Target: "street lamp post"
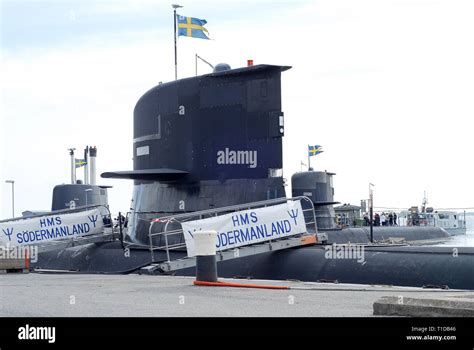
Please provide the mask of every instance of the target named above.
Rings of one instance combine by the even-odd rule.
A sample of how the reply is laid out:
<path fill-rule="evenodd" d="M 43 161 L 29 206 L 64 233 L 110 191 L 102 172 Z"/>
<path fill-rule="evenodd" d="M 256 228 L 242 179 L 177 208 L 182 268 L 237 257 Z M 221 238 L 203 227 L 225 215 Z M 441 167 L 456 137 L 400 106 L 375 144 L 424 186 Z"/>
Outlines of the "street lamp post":
<path fill-rule="evenodd" d="M 88 192 L 94 191 L 91 189 L 86 189 L 84 190 L 85 194 L 85 204 L 87 208 L 88 205 Z"/>
<path fill-rule="evenodd" d="M 372 244 L 373 242 L 373 189 L 374 185 L 371 183 L 369 183 L 369 198 L 370 222 L 370 240 Z"/>
<path fill-rule="evenodd" d="M 15 217 L 14 202 L 14 182 L 16 181 L 12 180 L 7 180 L 4 182 L 9 183 L 12 185 L 12 217 Z"/>

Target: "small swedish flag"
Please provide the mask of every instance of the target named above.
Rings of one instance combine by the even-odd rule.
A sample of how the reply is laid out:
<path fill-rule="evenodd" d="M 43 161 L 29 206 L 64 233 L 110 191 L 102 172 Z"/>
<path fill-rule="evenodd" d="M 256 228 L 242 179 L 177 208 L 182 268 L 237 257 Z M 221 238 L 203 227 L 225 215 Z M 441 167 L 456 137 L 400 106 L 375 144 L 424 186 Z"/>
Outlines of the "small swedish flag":
<path fill-rule="evenodd" d="M 310 157 L 319 154 L 323 152 L 322 148 L 323 147 L 319 145 L 311 146 L 309 144 L 308 149 L 308 156 Z"/>
<path fill-rule="evenodd" d="M 208 22 L 203 19 L 199 19 L 191 17 L 188 17 L 177 15 L 178 25 L 178 36 L 184 36 L 205 39 L 209 39 L 207 35 L 204 32 L 208 33 L 208 30 L 203 26 Z"/>
<path fill-rule="evenodd" d="M 75 159 L 75 168 L 79 168 L 87 164 L 86 160 L 84 159 Z"/>

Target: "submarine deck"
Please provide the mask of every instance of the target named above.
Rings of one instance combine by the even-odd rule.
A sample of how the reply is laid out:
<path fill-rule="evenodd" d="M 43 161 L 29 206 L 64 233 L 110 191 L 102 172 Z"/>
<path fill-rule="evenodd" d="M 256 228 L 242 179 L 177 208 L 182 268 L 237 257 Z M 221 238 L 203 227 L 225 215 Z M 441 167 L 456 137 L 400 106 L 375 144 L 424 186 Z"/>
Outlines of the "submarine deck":
<path fill-rule="evenodd" d="M 373 304 L 383 297 L 398 297 L 432 299 L 464 298 L 474 300 L 474 291 L 467 291 L 425 289 L 410 287 L 402 287 L 284 281 L 235 280 L 221 279 L 222 281 L 283 286 L 288 286 L 293 289 L 285 290 L 252 289 L 217 287 L 200 287 L 192 285 L 194 278 L 165 276 L 131 275 L 49 274 L 32 273 L 28 274 L 7 274 L 0 277 L 0 317 L 146 317 L 221 317 L 238 316 L 249 317 L 284 316 L 307 317 L 368 317 L 373 316 Z"/>

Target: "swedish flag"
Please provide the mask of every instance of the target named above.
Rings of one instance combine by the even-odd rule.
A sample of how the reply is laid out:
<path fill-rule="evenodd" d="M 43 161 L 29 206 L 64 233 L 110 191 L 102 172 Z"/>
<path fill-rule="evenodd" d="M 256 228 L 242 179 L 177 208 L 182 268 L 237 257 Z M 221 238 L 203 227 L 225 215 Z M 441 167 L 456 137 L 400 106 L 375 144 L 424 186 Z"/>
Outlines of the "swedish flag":
<path fill-rule="evenodd" d="M 323 152 L 322 147 L 323 146 L 317 145 L 313 146 L 308 146 L 308 156 L 310 157 L 319 154 Z"/>
<path fill-rule="evenodd" d="M 191 17 L 188 17 L 177 15 L 178 25 L 178 36 L 184 36 L 205 39 L 209 39 L 207 35 L 204 32 L 208 33 L 208 30 L 203 26 L 208 22 L 203 19 L 199 19 Z"/>
<path fill-rule="evenodd" d="M 79 168 L 87 164 L 86 160 L 84 159 L 75 159 L 75 168 Z"/>

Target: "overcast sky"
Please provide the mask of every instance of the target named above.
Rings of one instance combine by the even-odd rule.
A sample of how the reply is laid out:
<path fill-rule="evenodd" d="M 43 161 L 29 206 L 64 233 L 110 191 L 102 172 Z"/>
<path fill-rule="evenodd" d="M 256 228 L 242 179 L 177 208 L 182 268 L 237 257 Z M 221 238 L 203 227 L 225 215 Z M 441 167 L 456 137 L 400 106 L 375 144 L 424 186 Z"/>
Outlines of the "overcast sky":
<path fill-rule="evenodd" d="M 194 53 L 213 63 L 227 62 L 234 68 L 245 66 L 248 58 L 256 63 L 291 65 L 292 69 L 282 74 L 282 102 L 286 125 L 284 143 L 284 176 L 289 180 L 306 158 L 307 144 L 321 144 L 326 152 L 311 159 L 315 169 L 335 172 L 336 201 L 356 203 L 368 196 L 368 182 L 375 183 L 375 206 L 404 207 L 420 204 L 425 190 L 434 207 L 474 207 L 474 192 L 472 154 L 474 147 L 472 123 L 474 116 L 474 2 L 470 0 L 393 0 L 241 1 L 235 2 L 209 1 L 181 1 L 180 14 L 205 19 L 212 40 L 179 38 L 179 77 L 194 76 Z M 159 82 L 173 80 L 173 18 L 169 1 L 5 1 L 1 3 L 1 80 L 2 96 L 0 127 L 0 190 L 1 198 L 0 219 L 11 216 L 11 186 L 4 180 L 15 179 L 15 211 L 50 209 L 52 189 L 57 184 L 70 182 L 68 147 L 81 150 L 87 145 L 98 146 L 98 172 L 132 169 L 132 113 L 136 102 L 141 95 Z M 132 191 L 132 181 L 99 179 L 99 183 L 115 186 L 109 193 L 112 212 L 125 211 L 129 208 Z M 200 63 L 199 73 L 209 73 L 210 68 Z"/>

